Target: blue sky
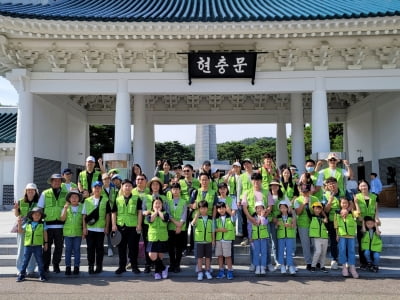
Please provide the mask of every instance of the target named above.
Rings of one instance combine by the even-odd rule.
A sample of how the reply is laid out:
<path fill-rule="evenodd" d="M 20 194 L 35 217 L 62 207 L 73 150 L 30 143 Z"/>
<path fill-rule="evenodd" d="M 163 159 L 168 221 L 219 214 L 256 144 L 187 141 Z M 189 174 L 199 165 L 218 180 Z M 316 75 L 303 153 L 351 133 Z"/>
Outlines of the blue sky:
<path fill-rule="evenodd" d="M 217 143 L 220 143 L 228 141 L 239 141 L 245 138 L 252 137 L 276 137 L 276 124 L 225 124 L 223 125 L 217 125 L 216 129 L 217 137 Z M 183 144 L 189 145 L 195 143 L 195 125 L 155 125 L 155 138 L 156 142 L 174 141 L 176 140 Z M 0 76 L 0 103 L 4 105 L 16 105 L 18 100 L 18 95 L 10 83 L 5 78 Z M 290 125 L 287 125 L 287 134 L 290 134 Z M 175 134 L 179 131 L 179 135 Z"/>

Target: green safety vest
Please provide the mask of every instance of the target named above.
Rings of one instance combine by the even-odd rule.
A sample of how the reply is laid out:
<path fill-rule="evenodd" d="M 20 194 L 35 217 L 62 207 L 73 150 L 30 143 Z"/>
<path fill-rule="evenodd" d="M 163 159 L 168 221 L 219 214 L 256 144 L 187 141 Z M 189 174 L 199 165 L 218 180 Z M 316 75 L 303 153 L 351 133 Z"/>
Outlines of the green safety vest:
<path fill-rule="evenodd" d="M 89 185 L 87 177 L 87 171 L 85 170 L 86 171 L 81 171 L 79 174 L 79 181 L 81 184 L 84 190 L 89 190 Z M 98 180 L 99 175 L 101 175 L 101 172 L 96 170 L 94 170 L 91 184 L 92 183 Z"/>
<path fill-rule="evenodd" d="M 237 193 L 236 176 L 237 175 L 232 175 L 234 176 L 229 177 L 228 184 L 228 193 L 232 195 L 236 195 Z"/>
<path fill-rule="evenodd" d="M 254 192 L 254 189 L 250 189 L 252 190 L 247 191 L 246 197 L 247 201 L 247 208 L 250 215 L 254 215 L 255 211 L 256 213 L 256 208 L 255 206 L 256 200 Z M 262 190 L 260 191 L 262 194 L 262 201 L 266 209 L 268 206 L 268 191 L 266 190 Z"/>
<path fill-rule="evenodd" d="M 44 212 L 46 215 L 45 222 L 52 221 L 60 220 L 62 210 L 65 204 L 66 200 L 66 196 L 68 192 L 66 189 L 61 189 L 58 199 L 56 199 L 52 189 L 51 187 L 43 192 L 45 198 L 44 201 L 45 201 L 44 206 Z"/>
<path fill-rule="evenodd" d="M 255 226 L 257 225 L 252 224 L 252 238 L 253 240 L 269 238 L 268 225 L 261 225 Z"/>
<path fill-rule="evenodd" d="M 221 217 L 217 218 L 216 221 L 216 228 L 224 228 L 228 230 L 227 232 L 216 232 L 216 240 L 232 241 L 235 240 L 235 225 L 234 223 L 229 216 L 226 216 L 224 225 L 223 223 L 222 225 L 222 221 Z"/>
<path fill-rule="evenodd" d="M 181 198 L 185 200 L 187 205 L 190 201 L 189 188 L 189 187 L 185 179 L 181 179 L 180 178 L 179 183 L 181 187 Z M 193 177 L 191 188 L 194 189 L 199 189 L 200 187 L 200 182 L 198 179 L 194 178 Z"/>
<path fill-rule="evenodd" d="M 34 231 L 32 228 L 32 224 L 31 223 L 27 223 L 25 228 L 24 245 L 25 246 L 42 246 L 44 243 L 44 227 L 43 223 L 38 223 Z"/>
<path fill-rule="evenodd" d="M 333 200 L 331 205 L 331 209 L 328 216 L 329 221 L 333 222 L 335 217 L 336 211 L 336 210 L 340 209 L 340 203 L 339 199 L 335 196 Z M 328 191 L 324 193 L 324 197 L 328 200 L 327 201 L 329 200 L 329 196 L 330 192 Z"/>
<path fill-rule="evenodd" d="M 169 209 L 169 213 L 170 217 L 177 221 L 180 221 L 183 213 L 186 208 L 186 201 L 181 198 L 180 198 L 177 204 L 177 206 L 174 205 L 174 200 L 172 199 L 168 199 L 167 201 Z M 168 225 L 168 230 L 176 230 L 176 226 L 173 222 L 169 222 Z M 181 228 L 182 232 L 186 230 L 186 220 L 183 220 L 183 224 Z"/>
<path fill-rule="evenodd" d="M 303 228 L 309 228 L 310 223 L 310 219 L 308 215 L 306 206 L 304 206 L 303 209 L 302 213 L 299 215 L 297 215 L 297 221 L 296 223 L 298 227 Z M 315 197 L 310 195 L 309 204 L 308 204 L 311 211 L 312 209 L 312 205 L 314 202 L 318 202 L 318 199 Z M 295 201 L 302 205 L 304 202 L 304 196 L 298 196 Z"/>
<path fill-rule="evenodd" d="M 272 207 L 272 211 L 268 217 L 270 223 L 271 222 L 272 222 L 274 217 L 276 217 L 280 215 L 281 213 L 279 209 L 279 205 L 280 201 L 284 200 L 284 198 L 279 199 L 279 197 L 274 203 Z M 272 195 L 267 196 L 270 197 L 272 197 Z M 269 203 L 269 200 L 268 201 Z"/>
<path fill-rule="evenodd" d="M 110 187 L 109 192 L 109 196 L 103 187 L 101 193 L 102 199 L 107 200 L 108 200 L 111 208 L 113 208 L 117 194 L 116 189 L 114 187 Z"/>
<path fill-rule="evenodd" d="M 277 227 L 277 237 L 278 239 L 289 238 L 295 238 L 296 236 L 296 229 L 292 227 L 287 227 L 279 225 Z M 292 221 L 292 217 L 288 216 L 287 223 L 291 223 Z M 283 219 L 282 216 L 278 216 L 278 221 L 282 221 L 283 223 Z"/>
<path fill-rule="evenodd" d="M 292 199 L 294 195 L 294 188 L 289 186 L 289 183 L 286 188 L 286 190 L 282 183 L 280 188 L 284 195 L 290 200 L 292 200 Z"/>
<path fill-rule="evenodd" d="M 370 235 L 368 231 L 364 233 L 364 234 L 361 241 L 361 248 L 364 252 L 364 250 L 369 250 L 375 252 L 381 252 L 382 250 L 382 240 L 380 236 L 374 232 L 371 240 Z"/>
<path fill-rule="evenodd" d="M 327 239 L 328 237 L 328 232 L 326 228 L 325 224 L 322 219 L 315 216 L 314 215 L 311 219 L 311 221 L 309 227 L 309 237 L 312 238 L 320 238 Z"/>
<path fill-rule="evenodd" d="M 73 189 L 78 189 L 78 188 L 77 184 L 76 184 L 72 182 L 70 184 L 70 188 Z M 68 190 L 67 189 L 66 184 L 64 182 L 61 184 L 61 188 Z"/>
<path fill-rule="evenodd" d="M 168 182 L 163 181 L 165 180 L 165 172 L 163 171 L 158 171 L 157 173 L 157 177 L 160 179 L 163 184 L 167 184 Z M 170 175 L 169 178 L 170 180 L 172 175 L 171 173 L 167 173 Z"/>
<path fill-rule="evenodd" d="M 351 213 L 349 213 L 344 221 L 340 214 L 336 214 L 336 218 L 338 231 L 338 236 L 354 236 L 356 235 L 356 231 L 357 225 L 355 220 Z"/>
<path fill-rule="evenodd" d="M 107 201 L 107 200 L 101 198 L 100 202 L 99 213 L 99 218 L 95 224 L 91 225 L 86 224 L 88 228 L 105 228 L 106 224 Z M 89 196 L 91 197 L 86 198 L 84 204 L 85 202 L 86 215 L 88 215 L 96 208 L 93 202 L 93 196 Z"/>
<path fill-rule="evenodd" d="M 244 193 L 248 191 L 253 189 L 253 185 L 249 177 L 247 172 L 240 174 L 241 182 L 242 189 L 241 190 L 240 199 L 242 199 Z"/>
<path fill-rule="evenodd" d="M 201 189 L 198 189 L 196 200 L 197 205 L 200 201 L 205 200 L 208 204 L 208 208 L 207 215 L 211 216 L 213 212 L 214 202 L 216 191 L 211 189 L 208 190 L 204 199 L 202 197 L 202 193 Z M 198 211 L 198 207 L 197 209 L 193 212 Z"/>
<path fill-rule="evenodd" d="M 167 241 L 168 239 L 168 232 L 167 225 L 168 227 L 168 222 L 163 221 L 158 215 L 153 222 L 149 222 L 148 237 L 148 241 L 152 242 L 161 241 Z"/>
<path fill-rule="evenodd" d="M 208 217 L 206 225 L 204 225 L 203 217 L 199 217 L 196 223 L 194 234 L 194 241 L 197 242 L 206 242 L 211 243 L 212 241 L 212 218 Z"/>
<path fill-rule="evenodd" d="M 37 206 L 37 202 L 29 201 L 27 202 L 26 203 L 24 198 L 23 198 L 19 200 L 19 204 L 20 216 L 22 217 L 26 217 L 29 212 L 35 207 Z"/>
<path fill-rule="evenodd" d="M 369 192 L 369 196 L 370 200 L 368 202 L 368 206 L 365 200 L 364 196 L 362 193 L 358 193 L 357 195 L 356 193 L 356 198 L 358 201 L 358 205 L 360 209 L 360 216 L 364 218 L 365 216 L 369 216 L 374 219 L 375 219 L 376 209 L 376 203 L 377 195 Z"/>
<path fill-rule="evenodd" d="M 262 167 L 258 169 L 262 176 L 262 187 L 263 189 L 268 191 L 269 189 L 269 185 L 272 180 L 277 177 L 276 170 L 277 169 L 273 169 L 272 175 L 271 173 L 270 175 L 266 169 L 267 168 Z"/>
<path fill-rule="evenodd" d="M 142 210 L 142 207 L 137 207 L 138 200 L 138 196 L 132 194 L 126 205 L 125 199 L 123 195 L 117 197 L 115 204 L 117 208 L 117 225 L 121 226 L 136 227 L 138 224 L 138 210 Z"/>
<path fill-rule="evenodd" d="M 82 236 L 82 217 L 83 219 L 82 211 L 83 205 L 80 203 L 78 206 L 78 211 L 75 213 L 72 212 L 72 209 L 70 205 L 68 208 L 65 223 L 63 229 L 63 235 L 69 237 L 73 237 Z"/>
<path fill-rule="evenodd" d="M 339 195 L 340 197 L 344 197 L 346 192 L 345 183 L 343 175 L 343 169 L 339 168 L 335 168 L 335 173 L 333 177 L 336 178 L 338 186 L 339 191 Z M 324 180 L 325 180 L 330 177 L 331 177 L 331 170 L 330 168 L 326 168 L 323 170 Z"/>

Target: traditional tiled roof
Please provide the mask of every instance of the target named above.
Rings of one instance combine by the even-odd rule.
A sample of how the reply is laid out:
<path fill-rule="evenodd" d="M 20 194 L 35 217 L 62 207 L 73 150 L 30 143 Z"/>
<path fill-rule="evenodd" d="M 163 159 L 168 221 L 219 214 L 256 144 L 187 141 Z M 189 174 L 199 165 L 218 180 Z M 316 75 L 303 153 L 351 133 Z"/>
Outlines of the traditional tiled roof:
<path fill-rule="evenodd" d="M 126 0 L 64 0 L 39 2 L 44 4 L 34 5 L 35 1 L 28 1 L 28 4 L 12 4 L 23 1 L 0 0 L 0 15 L 24 18 L 60 20 L 102 21 L 157 22 L 222 22 L 229 21 L 233 22 L 248 21 L 280 21 L 301 20 L 361 18 L 400 15 L 400 1 L 396 0 L 265 0 Z"/>
<path fill-rule="evenodd" d="M 17 113 L 7 113 L 9 112 L 4 113 L 0 112 L 0 143 L 15 143 L 16 141 L 17 116 Z"/>

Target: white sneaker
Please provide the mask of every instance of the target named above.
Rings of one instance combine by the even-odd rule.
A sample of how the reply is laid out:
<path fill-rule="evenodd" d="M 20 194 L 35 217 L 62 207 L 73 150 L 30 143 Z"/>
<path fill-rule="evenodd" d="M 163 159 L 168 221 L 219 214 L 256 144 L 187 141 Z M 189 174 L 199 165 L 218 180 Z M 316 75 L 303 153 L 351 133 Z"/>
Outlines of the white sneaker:
<path fill-rule="evenodd" d="M 203 272 L 198 272 L 197 280 L 200 281 L 204 280 L 203 279 Z"/>
<path fill-rule="evenodd" d="M 254 272 L 256 269 L 255 265 L 251 264 L 249 268 L 249 270 L 250 272 Z"/>
<path fill-rule="evenodd" d="M 286 274 L 286 266 L 285 265 L 282 265 L 280 266 L 281 274 Z"/>
<path fill-rule="evenodd" d="M 265 275 L 266 273 L 266 269 L 263 265 L 262 267 L 261 265 L 260 270 L 261 268 L 260 273 L 261 275 Z"/>
<path fill-rule="evenodd" d="M 210 272 L 208 271 L 206 271 L 205 274 L 207 279 L 209 280 L 213 278 Z"/>
<path fill-rule="evenodd" d="M 108 248 L 108 257 L 113 257 L 114 254 L 112 248 Z"/>
<path fill-rule="evenodd" d="M 331 269 L 333 270 L 337 270 L 338 269 L 338 265 L 337 261 L 333 260 L 332 262 L 331 260 Z"/>
<path fill-rule="evenodd" d="M 269 272 L 274 272 L 275 270 L 275 269 L 272 264 L 269 264 L 267 267 Z"/>
<path fill-rule="evenodd" d="M 291 275 L 296 274 L 296 268 L 294 266 L 290 266 L 289 268 L 289 272 Z"/>
<path fill-rule="evenodd" d="M 261 266 L 256 266 L 255 271 L 255 275 L 260 275 L 261 273 Z"/>
<path fill-rule="evenodd" d="M 275 272 L 277 270 L 280 270 L 282 265 L 278 264 L 276 264 L 274 268 Z"/>

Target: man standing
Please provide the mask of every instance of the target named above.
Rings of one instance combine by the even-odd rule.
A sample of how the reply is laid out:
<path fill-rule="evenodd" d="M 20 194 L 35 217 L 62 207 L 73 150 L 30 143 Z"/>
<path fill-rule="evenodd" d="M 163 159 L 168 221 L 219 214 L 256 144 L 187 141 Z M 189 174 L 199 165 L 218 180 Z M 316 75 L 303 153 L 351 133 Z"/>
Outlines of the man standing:
<path fill-rule="evenodd" d="M 102 182 L 101 174 L 102 172 L 95 170 L 95 158 L 92 156 L 88 156 L 86 159 L 86 168 L 85 170 L 80 172 L 79 174 L 78 181 L 78 188 L 79 190 L 82 194 L 84 199 L 88 197 L 92 194 L 92 182 L 98 181 Z M 100 168 L 103 168 L 102 160 L 100 158 L 99 161 Z M 102 173 L 105 173 L 105 169 L 104 172 Z"/>
<path fill-rule="evenodd" d="M 371 188 L 370 187 L 370 192 L 375 194 L 378 195 L 382 190 L 382 185 L 381 180 L 376 176 L 378 176 L 377 173 L 371 173 L 370 176 L 371 180 L 370 184 Z"/>
<path fill-rule="evenodd" d="M 112 231 L 116 233 L 117 229 L 121 234 L 121 240 L 118 246 L 119 260 L 119 266 L 115 273 L 116 274 L 121 274 L 126 272 L 127 258 L 127 246 L 129 251 L 128 254 L 131 264 L 133 273 L 138 274 L 141 272 L 138 268 L 138 254 L 142 220 L 142 202 L 138 196 L 132 194 L 133 184 L 128 178 L 122 181 L 122 195 L 118 196 L 115 202 L 115 204 L 112 210 Z M 140 177 L 144 181 L 144 176 L 140 175 L 136 179 L 137 181 Z"/>
<path fill-rule="evenodd" d="M 46 216 L 45 221 L 47 226 L 48 240 L 48 247 L 43 253 L 43 263 L 45 272 L 49 272 L 49 267 L 51 259 L 51 252 L 53 242 L 54 244 L 54 248 L 52 264 L 54 273 L 60 273 L 59 265 L 61 260 L 63 248 L 63 221 L 61 221 L 61 213 L 66 201 L 67 190 L 61 188 L 62 178 L 61 174 L 54 174 L 50 177 L 49 181 L 51 188 L 44 190 L 41 195 L 38 202 L 38 207 L 43 208 L 44 213 Z"/>

